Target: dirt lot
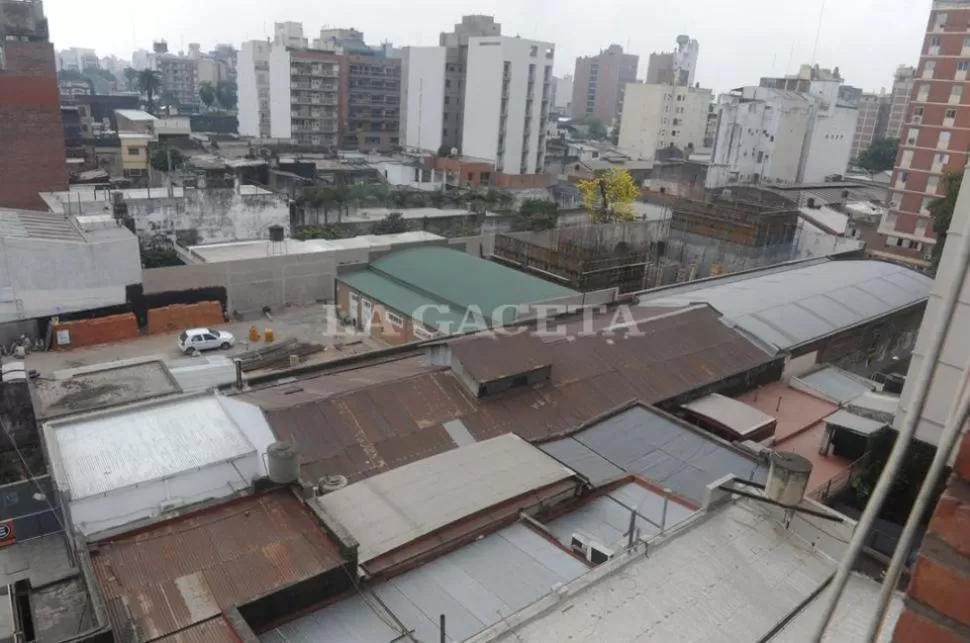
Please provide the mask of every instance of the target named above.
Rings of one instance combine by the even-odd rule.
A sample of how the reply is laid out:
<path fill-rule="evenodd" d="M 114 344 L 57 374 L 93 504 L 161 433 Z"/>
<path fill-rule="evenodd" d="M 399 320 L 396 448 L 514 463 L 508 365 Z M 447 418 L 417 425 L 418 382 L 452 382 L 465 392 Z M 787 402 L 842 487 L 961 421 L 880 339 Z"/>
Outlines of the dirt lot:
<path fill-rule="evenodd" d="M 308 362 L 324 361 L 384 347 L 382 343 L 368 337 L 357 343 L 346 327 L 330 324 L 338 332 L 327 335 L 328 309 L 321 305 L 289 309 L 273 315 L 271 320 L 263 316 L 255 317 L 218 326 L 218 330 L 227 330 L 235 336 L 237 344 L 227 351 L 212 351 L 216 354 L 231 356 L 268 345 L 261 340 L 252 344 L 248 339 L 249 329 L 254 325 L 262 335 L 267 328 L 274 330 L 275 342 L 292 338 L 307 342 L 322 344 L 328 347 L 325 351 L 308 358 Z M 175 359 L 183 357 L 177 347 L 177 333 L 145 336 L 136 339 L 78 349 L 31 353 L 27 360 L 27 367 L 47 374 L 62 369 L 74 368 L 116 360 L 148 356 L 158 356 L 163 359 Z M 333 348 L 335 342 L 342 345 L 341 351 Z"/>

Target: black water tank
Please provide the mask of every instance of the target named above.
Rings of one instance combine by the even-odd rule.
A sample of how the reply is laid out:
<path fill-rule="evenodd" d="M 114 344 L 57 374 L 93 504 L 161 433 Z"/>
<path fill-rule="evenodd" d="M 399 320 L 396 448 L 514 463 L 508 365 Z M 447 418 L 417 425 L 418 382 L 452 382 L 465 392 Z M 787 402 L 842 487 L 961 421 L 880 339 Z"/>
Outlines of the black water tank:
<path fill-rule="evenodd" d="M 283 242 L 285 239 L 285 230 L 283 226 L 279 225 L 272 225 L 268 227 L 269 233 L 269 237 L 271 241 L 276 242 Z"/>

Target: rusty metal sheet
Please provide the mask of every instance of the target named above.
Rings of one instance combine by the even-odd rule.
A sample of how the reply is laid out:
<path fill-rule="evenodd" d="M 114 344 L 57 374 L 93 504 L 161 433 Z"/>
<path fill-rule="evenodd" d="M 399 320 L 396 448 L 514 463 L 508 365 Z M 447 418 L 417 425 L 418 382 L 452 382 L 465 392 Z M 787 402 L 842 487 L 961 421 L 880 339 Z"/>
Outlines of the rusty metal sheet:
<path fill-rule="evenodd" d="M 343 564 L 336 545 L 329 540 L 314 519 L 287 489 L 227 503 L 99 543 L 91 556 L 94 569 L 108 604 L 113 623 L 120 629 L 131 623 L 143 639 L 159 638 L 212 618 L 231 606 L 243 603 L 271 591 L 337 567 Z"/>
<path fill-rule="evenodd" d="M 180 632 L 158 639 L 155 643 L 238 643 L 240 638 L 224 618 L 220 616 L 207 621 L 200 623 Z"/>

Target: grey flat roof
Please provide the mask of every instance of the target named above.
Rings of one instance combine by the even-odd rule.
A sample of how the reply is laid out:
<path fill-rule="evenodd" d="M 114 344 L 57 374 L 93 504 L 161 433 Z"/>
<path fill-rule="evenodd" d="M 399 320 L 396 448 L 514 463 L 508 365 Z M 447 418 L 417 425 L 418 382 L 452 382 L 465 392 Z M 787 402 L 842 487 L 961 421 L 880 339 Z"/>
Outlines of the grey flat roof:
<path fill-rule="evenodd" d="M 809 392 L 815 392 L 828 399 L 838 404 L 844 404 L 872 391 L 875 385 L 860 377 L 834 366 L 827 366 L 812 373 L 795 378 L 795 388 Z"/>
<path fill-rule="evenodd" d="M 755 408 L 737 400 L 718 394 L 711 394 L 682 406 L 699 417 L 706 418 L 729 429 L 738 435 L 744 437 L 759 429 L 775 422 L 775 418 Z"/>
<path fill-rule="evenodd" d="M 568 438 L 544 443 L 540 448 L 559 459 L 567 466 L 588 478 L 595 486 L 623 472 L 638 473 L 698 503 L 702 501 L 706 485 L 727 475 L 763 482 L 767 475 L 767 463 L 730 446 L 714 437 L 660 413 L 641 406 L 636 406 L 598 423 Z"/>
<path fill-rule="evenodd" d="M 446 630 L 450 641 L 461 641 L 492 625 L 549 593 L 554 585 L 569 582 L 589 570 L 585 565 L 526 526 L 515 524 L 370 589 L 408 629 L 413 629 L 415 639 L 421 641 L 439 641 L 439 614 L 447 614 Z M 402 634 L 375 601 L 358 594 L 262 634 L 259 639 L 264 643 L 318 643 L 322 641 L 365 643 L 396 640 Z"/>
<path fill-rule="evenodd" d="M 632 509 L 638 513 L 635 523 L 642 539 L 647 539 L 659 533 L 664 522 L 664 495 L 631 481 L 546 524 L 551 533 L 565 546 L 569 547 L 573 534 L 579 534 L 616 553 L 626 545 Z M 669 529 L 694 514 L 694 510 L 672 500 L 668 502 L 665 527 Z"/>
<path fill-rule="evenodd" d="M 359 541 L 359 562 L 363 564 L 438 529 L 484 509 L 573 476 L 573 472 L 515 434 L 501 436 L 438 454 L 377 475 L 321 497 L 315 500 Z"/>
<path fill-rule="evenodd" d="M 50 212 L 40 212 L 0 208 L 0 237 L 11 239 L 17 238 L 30 239 L 39 239 L 55 241 L 70 241 L 83 243 L 85 239 L 73 222 L 62 215 Z"/>
<path fill-rule="evenodd" d="M 887 426 L 886 423 L 868 419 L 841 409 L 831 415 L 825 418 L 826 424 L 833 424 L 850 430 L 863 435 L 870 435 L 879 431 Z"/>
<path fill-rule="evenodd" d="M 639 293 L 640 305 L 651 306 L 708 303 L 723 314 L 726 322 L 741 329 L 779 351 L 810 342 L 926 300 L 932 287 L 933 279 L 902 266 L 874 260 L 825 260 L 795 264 L 764 271 L 756 271 L 723 279 L 717 278 L 695 283 Z"/>

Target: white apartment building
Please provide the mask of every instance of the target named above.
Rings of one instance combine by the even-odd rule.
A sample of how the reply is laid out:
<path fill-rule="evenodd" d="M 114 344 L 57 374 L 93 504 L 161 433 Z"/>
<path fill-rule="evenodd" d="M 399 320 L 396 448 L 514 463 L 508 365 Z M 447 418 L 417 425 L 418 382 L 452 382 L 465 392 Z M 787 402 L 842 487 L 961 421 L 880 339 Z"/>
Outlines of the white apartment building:
<path fill-rule="evenodd" d="M 447 53 L 447 47 L 437 46 L 435 47 L 406 47 L 402 50 L 400 142 L 403 147 L 416 150 L 436 152 L 442 144 L 443 135 L 445 100 L 445 73 Z"/>
<path fill-rule="evenodd" d="M 274 24 L 274 43 L 277 44 L 297 48 L 307 48 L 309 44 L 308 40 L 303 34 L 303 27 L 302 23 L 296 22 L 278 22 Z"/>
<path fill-rule="evenodd" d="M 546 124 L 550 106 L 554 44 L 503 36 L 469 38 L 462 143 L 462 154 L 494 162 L 497 171 L 510 175 L 534 174 L 543 172 Z"/>
<path fill-rule="evenodd" d="M 238 116 L 240 135 L 266 138 L 270 138 L 270 117 L 271 113 L 270 92 L 270 74 L 269 69 L 271 44 L 265 41 L 256 40 L 243 43 L 238 55 L 237 70 Z M 288 103 L 285 111 L 289 112 Z"/>
<path fill-rule="evenodd" d="M 56 61 L 58 71 L 65 70 L 73 70 L 82 71 L 89 68 L 100 68 L 100 60 L 93 49 L 73 47 L 72 48 L 62 51 L 57 55 Z"/>
<path fill-rule="evenodd" d="M 573 92 L 573 75 L 567 74 L 562 77 L 555 80 L 556 90 L 554 100 L 554 107 L 568 110 L 570 105 Z"/>
<path fill-rule="evenodd" d="M 636 159 L 651 160 L 655 158 L 656 151 L 672 145 L 682 151 L 702 148 L 705 137 L 709 107 L 713 99 L 711 90 L 682 86 L 633 83 L 626 85 L 622 109 L 618 147 Z"/>
<path fill-rule="evenodd" d="M 811 83 L 810 91 L 804 92 L 749 86 L 721 96 L 718 102 L 718 124 L 706 186 L 710 188 L 736 183 L 822 183 L 827 176 L 844 174 L 849 162 L 858 114 L 857 106 L 844 104 L 839 98 L 839 82 L 820 81 Z"/>

